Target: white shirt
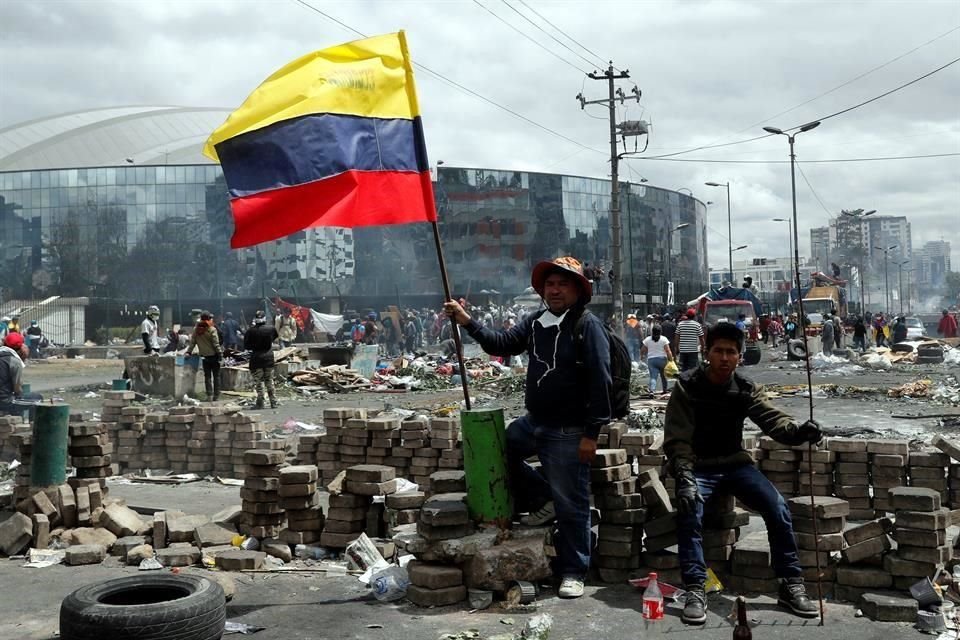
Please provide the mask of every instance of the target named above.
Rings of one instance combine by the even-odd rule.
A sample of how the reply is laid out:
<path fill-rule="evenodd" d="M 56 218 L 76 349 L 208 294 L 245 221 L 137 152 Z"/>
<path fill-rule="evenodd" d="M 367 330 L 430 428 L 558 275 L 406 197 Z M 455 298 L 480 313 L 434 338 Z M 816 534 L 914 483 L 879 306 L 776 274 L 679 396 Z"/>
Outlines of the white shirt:
<path fill-rule="evenodd" d="M 155 321 L 148 317 L 143 320 L 140 331 L 141 335 L 145 333 L 148 335 L 148 339 L 151 349 L 159 349 L 160 347 L 158 332 L 158 326 Z"/>
<path fill-rule="evenodd" d="M 667 357 L 666 348 L 669 344 L 668 340 L 662 336 L 655 342 L 652 337 L 647 337 L 642 343 L 647 349 L 647 355 L 648 359 L 658 357 Z"/>

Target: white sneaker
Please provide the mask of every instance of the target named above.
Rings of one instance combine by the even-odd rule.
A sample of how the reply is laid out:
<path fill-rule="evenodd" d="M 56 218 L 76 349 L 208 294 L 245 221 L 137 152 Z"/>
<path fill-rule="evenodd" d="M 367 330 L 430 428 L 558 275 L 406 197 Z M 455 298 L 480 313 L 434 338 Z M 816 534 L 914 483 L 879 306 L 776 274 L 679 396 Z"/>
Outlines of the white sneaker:
<path fill-rule="evenodd" d="M 584 593 L 584 583 L 582 579 L 571 576 L 562 577 L 562 581 L 558 592 L 559 598 L 580 598 Z"/>
<path fill-rule="evenodd" d="M 520 523 L 525 526 L 541 526 L 551 522 L 556 519 L 556 513 L 553 501 L 549 501 L 537 511 L 529 514 L 520 518 Z"/>

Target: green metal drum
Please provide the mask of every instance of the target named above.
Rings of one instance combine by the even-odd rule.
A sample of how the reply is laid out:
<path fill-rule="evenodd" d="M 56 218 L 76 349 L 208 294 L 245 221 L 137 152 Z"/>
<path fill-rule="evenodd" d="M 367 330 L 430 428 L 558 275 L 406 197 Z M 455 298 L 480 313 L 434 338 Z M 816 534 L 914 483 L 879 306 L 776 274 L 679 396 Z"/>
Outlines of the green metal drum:
<path fill-rule="evenodd" d="M 32 487 L 45 487 L 61 485 L 66 481 L 69 413 L 69 405 L 63 403 L 37 404 L 33 425 L 30 470 Z"/>
<path fill-rule="evenodd" d="M 495 523 L 504 528 L 509 527 L 513 512 L 512 497 L 508 489 L 505 422 L 502 409 L 480 409 L 460 412 L 464 454 L 464 463 L 467 493 L 467 503 L 472 519 L 481 522 Z"/>

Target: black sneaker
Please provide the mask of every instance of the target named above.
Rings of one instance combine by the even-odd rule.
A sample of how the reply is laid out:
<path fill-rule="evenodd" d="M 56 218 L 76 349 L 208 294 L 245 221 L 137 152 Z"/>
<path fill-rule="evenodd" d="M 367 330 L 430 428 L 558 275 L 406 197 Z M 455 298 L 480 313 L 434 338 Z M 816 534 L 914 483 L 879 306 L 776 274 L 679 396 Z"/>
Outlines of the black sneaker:
<path fill-rule="evenodd" d="M 258 398 L 255 404 L 254 409 L 263 409 L 264 407 L 264 401 L 262 398 Z"/>
<path fill-rule="evenodd" d="M 707 618 L 706 611 L 705 592 L 703 586 L 695 586 L 693 587 L 686 587 L 687 592 L 684 606 L 682 614 L 682 621 L 687 624 L 698 625 L 704 624 Z"/>
<path fill-rule="evenodd" d="M 805 618 L 814 618 L 819 617 L 819 610 L 818 603 L 814 601 L 808 596 L 802 578 L 798 577 L 794 578 L 789 578 L 782 581 L 779 590 L 779 595 L 778 604 L 789 610 L 795 614 Z"/>

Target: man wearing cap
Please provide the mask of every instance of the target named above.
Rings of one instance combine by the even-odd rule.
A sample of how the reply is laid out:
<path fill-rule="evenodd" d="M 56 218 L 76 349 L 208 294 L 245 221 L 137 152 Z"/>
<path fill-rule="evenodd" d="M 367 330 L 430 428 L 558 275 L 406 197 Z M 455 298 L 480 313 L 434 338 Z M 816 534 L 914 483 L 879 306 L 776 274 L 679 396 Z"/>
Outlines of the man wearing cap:
<path fill-rule="evenodd" d="M 695 320 L 696 312 L 692 308 L 686 311 L 684 318 L 677 327 L 673 346 L 674 352 L 679 354 L 679 363 L 681 371 L 685 371 L 696 368 L 699 364 L 699 354 L 705 350 L 704 331 L 700 323 Z"/>
<path fill-rule="evenodd" d="M 265 313 L 261 310 L 256 312 L 250 328 L 244 333 L 244 349 L 252 352 L 249 363 L 250 372 L 254 382 L 257 395 L 255 409 L 264 409 L 264 386 L 269 398 L 271 408 L 276 408 L 278 404 L 276 399 L 273 375 L 275 362 L 272 347 L 273 343 L 278 339 L 278 332 L 274 326 L 266 324 Z"/>
<path fill-rule="evenodd" d="M 559 597 L 573 598 L 583 595 L 583 582 L 590 565 L 590 466 L 596 452 L 599 430 L 612 419 L 609 397 L 611 381 L 609 341 L 600 319 L 584 309 L 592 295 L 592 284 L 584 277 L 579 262 L 569 256 L 535 265 L 530 283 L 544 301 L 547 309 L 524 316 L 511 329 L 499 331 L 485 328 L 453 300 L 446 302 L 443 311 L 466 330 L 488 354 L 503 356 L 528 355 L 525 400 L 527 414 L 512 422 L 507 430 L 507 455 L 511 486 L 519 509 L 533 512 L 519 520 L 526 525 L 542 525 L 556 519 L 557 526 L 555 571 L 561 579 Z M 541 463 L 542 476 L 524 461 L 536 453 Z"/>
<path fill-rule="evenodd" d="M 159 354 L 160 348 L 158 326 L 158 319 L 160 316 L 159 308 L 155 305 L 149 305 L 146 316 L 141 324 L 140 330 L 141 336 L 144 346 L 144 354 Z"/>
<path fill-rule="evenodd" d="M 0 347 L 0 415 L 19 415 L 23 413 L 23 409 L 17 407 L 13 402 L 17 399 L 27 399 L 31 400 L 42 399 L 38 394 L 29 394 L 25 397 L 22 393 L 22 374 L 29 351 L 20 332 L 11 332 L 4 338 L 3 343 Z"/>
<path fill-rule="evenodd" d="M 636 362 L 640 362 L 640 345 L 643 339 L 642 330 L 642 326 L 638 320 L 636 314 L 630 313 L 627 317 L 625 324 L 625 335 L 631 361 Z"/>

